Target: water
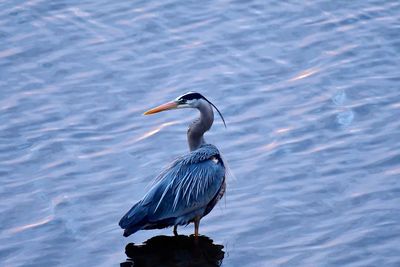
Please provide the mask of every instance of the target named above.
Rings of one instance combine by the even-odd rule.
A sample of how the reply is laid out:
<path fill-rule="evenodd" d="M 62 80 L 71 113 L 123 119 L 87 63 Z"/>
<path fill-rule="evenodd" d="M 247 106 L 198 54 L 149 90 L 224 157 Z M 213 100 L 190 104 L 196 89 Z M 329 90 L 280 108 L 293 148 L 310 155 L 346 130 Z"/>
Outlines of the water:
<path fill-rule="evenodd" d="M 215 251 L 215 265 L 230 266 L 400 266 L 400 1 L 175 1 L 71 1 L 13 0 L 0 2 L 0 266 L 117 266 L 126 261 L 125 246 L 141 249 L 141 244 L 146 241 L 150 257 L 159 257 L 150 238 L 160 235 L 172 235 L 172 229 L 139 232 L 125 240 L 117 224 L 120 218 L 144 193 L 148 184 L 168 162 L 188 151 L 185 134 L 187 125 L 196 116 L 196 112 L 172 111 L 151 116 L 141 116 L 146 109 L 170 100 L 189 90 L 200 91 L 224 113 L 228 128 L 218 118 L 206 138 L 223 152 L 236 179 L 229 179 L 226 197 L 202 222 L 200 232 L 210 238 L 205 241 L 206 250 Z M 190 252 L 172 251 L 184 261 L 196 257 Z M 191 235 L 194 227 L 179 228 L 180 234 Z M 180 241 L 167 239 L 166 245 Z"/>

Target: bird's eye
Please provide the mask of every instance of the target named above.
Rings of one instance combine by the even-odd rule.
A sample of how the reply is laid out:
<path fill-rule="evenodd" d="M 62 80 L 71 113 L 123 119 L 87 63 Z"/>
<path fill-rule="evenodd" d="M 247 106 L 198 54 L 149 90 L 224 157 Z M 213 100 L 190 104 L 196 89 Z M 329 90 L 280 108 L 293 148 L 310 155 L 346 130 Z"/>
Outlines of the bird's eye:
<path fill-rule="evenodd" d="M 187 101 L 184 99 L 178 99 L 178 103 L 181 104 L 185 104 Z"/>

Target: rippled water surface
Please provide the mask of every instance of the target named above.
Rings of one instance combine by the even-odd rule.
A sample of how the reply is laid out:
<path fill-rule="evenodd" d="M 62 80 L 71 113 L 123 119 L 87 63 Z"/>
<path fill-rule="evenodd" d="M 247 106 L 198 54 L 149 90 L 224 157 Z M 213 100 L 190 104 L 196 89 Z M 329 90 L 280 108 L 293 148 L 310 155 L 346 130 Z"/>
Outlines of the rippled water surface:
<path fill-rule="evenodd" d="M 0 266 L 117 266 L 126 260 L 125 247 L 130 242 L 140 244 L 155 236 L 173 234 L 171 229 L 138 232 L 126 240 L 117 224 L 120 218 L 144 193 L 148 184 L 169 161 L 187 152 L 186 127 L 197 115 L 196 111 L 178 110 L 142 117 L 143 111 L 190 90 L 202 92 L 222 111 L 227 122 L 226 131 L 219 117 L 205 139 L 222 150 L 236 179 L 229 178 L 226 197 L 202 222 L 200 232 L 213 240 L 205 239 L 204 243 L 225 266 L 400 266 L 400 1 L 277 1 L 96 1 L 76 1 L 12 0 L 0 2 Z M 180 229 L 181 234 L 189 235 L 194 231 L 192 225 Z M 158 243 L 156 237 L 147 243 Z"/>

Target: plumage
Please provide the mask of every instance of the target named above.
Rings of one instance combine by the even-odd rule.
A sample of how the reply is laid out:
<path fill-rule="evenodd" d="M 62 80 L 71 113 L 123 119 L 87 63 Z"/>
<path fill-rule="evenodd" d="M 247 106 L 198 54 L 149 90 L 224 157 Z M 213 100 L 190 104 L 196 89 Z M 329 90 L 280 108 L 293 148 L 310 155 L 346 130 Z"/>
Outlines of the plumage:
<path fill-rule="evenodd" d="M 191 222 L 195 216 L 203 217 L 208 206 L 224 186 L 225 178 L 225 168 L 222 161 L 215 163 L 213 157 L 219 157 L 219 152 L 215 146 L 209 144 L 205 144 L 198 149 L 190 153 L 175 160 L 170 167 L 165 170 L 158 178 L 147 194 L 121 219 L 119 224 L 122 228 L 126 229 L 125 232 L 131 234 L 140 229 L 149 229 L 162 228 L 174 225 L 185 225 Z"/>
<path fill-rule="evenodd" d="M 211 126 L 213 122 L 212 104 L 198 93 L 191 92 L 176 99 L 176 102 L 170 102 L 162 105 L 150 111 L 149 114 L 169 109 L 172 107 L 178 108 L 179 103 L 185 107 L 193 107 L 199 109 L 201 114 L 200 118 L 192 123 L 188 131 L 188 139 L 189 147 L 191 151 L 187 154 L 178 158 L 157 177 L 154 183 L 144 197 L 133 206 L 122 218 L 119 223 L 120 227 L 125 229 L 124 236 L 128 236 L 139 230 L 146 229 L 157 229 L 174 226 L 174 233 L 176 233 L 176 226 L 181 225 L 186 225 L 192 222 L 195 222 L 195 235 L 197 236 L 200 219 L 209 213 L 223 195 L 225 191 L 225 175 L 226 171 L 225 166 L 219 151 L 214 145 L 208 144 L 204 141 L 203 135 Z"/>

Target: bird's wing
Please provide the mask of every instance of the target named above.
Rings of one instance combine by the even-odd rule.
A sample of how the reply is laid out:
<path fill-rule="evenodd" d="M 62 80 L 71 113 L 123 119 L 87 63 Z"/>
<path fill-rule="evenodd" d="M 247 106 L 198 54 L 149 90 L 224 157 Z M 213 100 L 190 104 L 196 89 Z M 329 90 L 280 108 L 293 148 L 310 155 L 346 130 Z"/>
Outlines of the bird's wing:
<path fill-rule="evenodd" d="M 216 195 L 221 187 L 225 174 L 225 168 L 218 151 L 215 146 L 209 145 L 203 145 L 202 147 L 176 160 L 172 165 L 162 172 L 151 189 L 144 197 L 141 202 L 141 206 L 147 207 L 147 212 L 148 220 L 153 222 L 169 218 L 178 217 L 189 213 L 201 208 L 205 208 Z"/>

